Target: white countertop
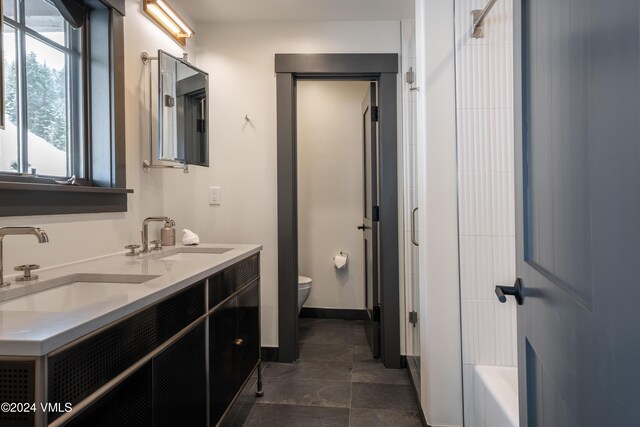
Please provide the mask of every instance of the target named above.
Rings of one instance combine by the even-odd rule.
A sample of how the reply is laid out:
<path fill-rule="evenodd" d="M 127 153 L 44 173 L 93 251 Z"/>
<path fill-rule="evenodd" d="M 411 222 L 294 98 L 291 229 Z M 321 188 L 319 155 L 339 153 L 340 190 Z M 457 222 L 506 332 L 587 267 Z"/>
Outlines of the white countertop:
<path fill-rule="evenodd" d="M 201 244 L 197 248 L 232 248 L 228 252 L 203 256 L 159 258 L 169 252 L 175 252 L 180 246 L 168 247 L 159 252 L 131 257 L 125 257 L 124 252 L 95 259 L 37 271 L 39 279 L 27 285 L 14 283 L 11 287 L 0 290 L 0 322 L 0 356 L 39 356 L 44 355 L 98 329 L 154 303 L 230 266 L 262 249 L 261 245 Z M 38 287 L 39 284 L 67 276 L 84 274 L 152 275 L 157 277 L 143 283 L 98 283 L 79 280 L 72 284 L 44 290 Z M 46 298 L 41 298 L 46 291 Z"/>

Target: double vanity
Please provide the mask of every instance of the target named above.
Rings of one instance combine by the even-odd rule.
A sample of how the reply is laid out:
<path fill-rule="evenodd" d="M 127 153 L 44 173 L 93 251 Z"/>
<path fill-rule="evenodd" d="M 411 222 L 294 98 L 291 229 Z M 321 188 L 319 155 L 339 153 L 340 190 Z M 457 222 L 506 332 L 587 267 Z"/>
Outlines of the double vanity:
<path fill-rule="evenodd" d="M 40 271 L 38 280 L 13 284 L 0 289 L 0 403 L 11 403 L 0 411 L 0 425 L 9 427 L 56 426 L 209 426 L 238 424 L 234 417 L 242 417 L 232 404 L 256 383 L 256 394 L 261 394 L 260 365 L 260 245 L 200 245 L 171 247 L 134 256 L 122 253 Z"/>

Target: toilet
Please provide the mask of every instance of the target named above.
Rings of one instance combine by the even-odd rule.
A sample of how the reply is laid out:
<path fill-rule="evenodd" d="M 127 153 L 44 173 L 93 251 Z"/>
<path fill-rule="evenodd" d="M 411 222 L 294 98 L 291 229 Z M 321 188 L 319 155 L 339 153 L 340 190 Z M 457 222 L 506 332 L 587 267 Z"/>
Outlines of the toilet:
<path fill-rule="evenodd" d="M 301 309 L 304 304 L 307 300 L 310 294 L 312 283 L 312 279 L 308 277 L 302 276 L 298 276 L 298 313 L 300 314 Z"/>

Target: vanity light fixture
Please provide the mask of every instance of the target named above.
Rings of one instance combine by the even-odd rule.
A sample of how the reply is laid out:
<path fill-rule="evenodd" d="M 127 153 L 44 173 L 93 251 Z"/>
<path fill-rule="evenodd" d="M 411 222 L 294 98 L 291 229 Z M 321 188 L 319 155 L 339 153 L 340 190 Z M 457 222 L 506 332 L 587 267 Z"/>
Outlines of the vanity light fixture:
<path fill-rule="evenodd" d="M 184 46 L 186 44 L 186 40 L 194 35 L 194 32 L 178 14 L 169 6 L 165 0 L 144 0 L 144 10 L 153 20 L 173 37 L 177 41 Z"/>

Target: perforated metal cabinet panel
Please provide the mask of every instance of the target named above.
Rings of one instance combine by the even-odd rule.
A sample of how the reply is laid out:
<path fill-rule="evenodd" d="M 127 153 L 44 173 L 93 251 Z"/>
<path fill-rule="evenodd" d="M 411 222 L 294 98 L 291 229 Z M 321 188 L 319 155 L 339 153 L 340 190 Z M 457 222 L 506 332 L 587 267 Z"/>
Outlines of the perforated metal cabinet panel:
<path fill-rule="evenodd" d="M 101 398 L 93 403 L 65 424 L 64 427 L 152 427 L 152 367 L 150 361 Z"/>
<path fill-rule="evenodd" d="M 259 254 L 256 254 L 228 268 L 221 272 L 216 274 L 209 278 L 208 293 L 209 291 L 209 309 L 214 307 L 247 284 L 256 279 L 259 275 L 260 271 Z"/>
<path fill-rule="evenodd" d="M 257 380 L 257 371 L 253 371 L 260 357 L 259 326 L 259 280 L 244 289 L 237 297 L 237 310 L 238 328 L 237 335 L 242 341 L 242 346 L 235 346 L 235 351 L 233 367 L 233 384 L 240 388 L 249 377 L 253 375 L 242 390 L 234 389 L 235 393 L 240 393 L 236 401 L 219 423 L 217 427 L 233 427 L 243 425 L 256 399 L 253 387 Z"/>
<path fill-rule="evenodd" d="M 235 358 L 236 352 L 234 342 L 237 336 L 237 298 L 234 298 L 218 308 L 209 318 L 209 361 L 210 383 L 210 410 L 211 426 L 215 426 L 221 418 L 234 397 L 237 386 L 235 382 Z"/>
<path fill-rule="evenodd" d="M 35 362 L 31 361 L 0 361 L 0 402 L 17 403 L 35 403 Z M 0 414 L 0 426 L 5 427 L 30 427 L 34 425 L 34 414 L 30 412 L 6 412 L 2 411 Z"/>
<path fill-rule="evenodd" d="M 200 426 L 206 426 L 206 343 L 205 325 L 204 321 L 153 359 L 153 427 Z"/>
<path fill-rule="evenodd" d="M 260 325 L 259 320 L 259 282 L 256 281 L 239 294 L 237 307 L 238 317 L 238 336 L 242 341 L 242 346 L 236 346 L 236 384 L 243 384 L 252 371 L 259 359 L 260 345 L 259 339 L 260 333 L 259 329 Z"/>
<path fill-rule="evenodd" d="M 210 389 L 211 425 L 216 425 L 222 418 L 229 405 L 240 391 L 243 384 L 251 374 L 259 358 L 259 280 L 250 284 L 235 297 L 217 309 L 210 318 L 209 334 L 210 356 Z"/>
<path fill-rule="evenodd" d="M 93 336 L 48 358 L 48 401 L 59 402 L 76 404 L 146 355 L 205 313 L 204 282 L 200 282 L 156 304 L 125 320 L 115 324 Z M 61 414 L 49 414 L 49 422 L 57 418 Z"/>

